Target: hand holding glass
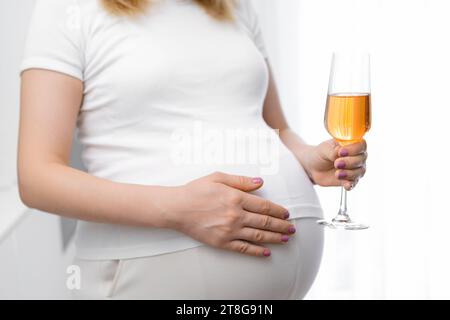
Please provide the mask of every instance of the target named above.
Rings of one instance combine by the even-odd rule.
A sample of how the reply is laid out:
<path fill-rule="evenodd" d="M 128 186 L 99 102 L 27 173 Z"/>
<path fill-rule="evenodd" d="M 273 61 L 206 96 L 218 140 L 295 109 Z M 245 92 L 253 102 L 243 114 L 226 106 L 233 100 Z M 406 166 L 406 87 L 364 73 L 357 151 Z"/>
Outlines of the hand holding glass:
<path fill-rule="evenodd" d="M 370 56 L 367 54 L 359 54 L 353 53 L 349 54 L 335 53 L 334 52 L 332 62 L 325 117 L 325 126 L 330 135 L 342 146 L 360 142 L 371 127 L 371 101 L 370 78 Z M 368 229 L 367 225 L 356 223 L 352 221 L 347 211 L 347 192 L 343 186 L 341 188 L 341 199 L 340 208 L 337 216 L 332 221 L 320 220 L 318 224 L 336 229 L 353 230 L 357 230 Z"/>

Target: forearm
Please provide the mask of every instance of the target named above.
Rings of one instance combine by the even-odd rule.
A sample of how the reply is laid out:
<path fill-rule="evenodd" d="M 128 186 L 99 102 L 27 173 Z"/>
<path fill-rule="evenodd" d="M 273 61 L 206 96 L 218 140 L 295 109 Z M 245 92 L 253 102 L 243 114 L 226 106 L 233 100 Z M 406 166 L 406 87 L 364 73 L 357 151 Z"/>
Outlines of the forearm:
<path fill-rule="evenodd" d="M 174 208 L 172 208 L 178 188 L 164 187 L 157 187 L 118 183 L 99 178 L 58 163 L 50 163 L 34 169 L 24 169 L 19 175 L 21 198 L 27 206 L 43 211 L 63 216 L 92 222 L 118 224 L 146 227 L 155 227 L 166 228 L 171 226 L 171 218 Z"/>
<path fill-rule="evenodd" d="M 269 70 L 269 84 L 267 93 L 264 104 L 263 113 L 263 117 L 268 126 L 274 129 L 279 130 L 280 138 L 287 148 L 293 153 L 305 169 L 307 164 L 305 155 L 311 150 L 311 146 L 308 146 L 295 132 L 291 130 L 285 117 L 282 109 L 277 87 L 275 81 L 269 62 L 267 62 Z"/>

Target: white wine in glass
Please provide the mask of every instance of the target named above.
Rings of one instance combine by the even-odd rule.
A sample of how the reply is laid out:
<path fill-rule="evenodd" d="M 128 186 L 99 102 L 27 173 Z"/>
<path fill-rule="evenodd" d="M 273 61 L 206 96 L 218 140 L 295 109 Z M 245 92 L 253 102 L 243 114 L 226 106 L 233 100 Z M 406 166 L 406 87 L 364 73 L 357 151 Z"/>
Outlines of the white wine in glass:
<path fill-rule="evenodd" d="M 371 124 L 371 101 L 370 78 L 370 57 L 368 54 L 346 53 L 334 53 L 333 55 L 325 116 L 325 126 L 330 135 L 342 146 L 353 144 L 361 141 L 366 133 L 370 130 Z M 347 211 L 347 192 L 342 185 L 341 192 L 340 208 L 336 217 L 330 221 L 320 219 L 319 224 L 325 226 L 335 229 L 354 230 L 359 230 L 368 229 L 367 225 L 354 222 L 350 217 Z"/>

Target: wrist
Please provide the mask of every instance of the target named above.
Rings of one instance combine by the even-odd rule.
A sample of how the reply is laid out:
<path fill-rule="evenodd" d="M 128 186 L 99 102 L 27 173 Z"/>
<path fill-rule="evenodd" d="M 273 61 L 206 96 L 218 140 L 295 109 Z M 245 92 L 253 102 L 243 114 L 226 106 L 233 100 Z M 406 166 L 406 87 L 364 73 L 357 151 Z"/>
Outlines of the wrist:
<path fill-rule="evenodd" d="M 280 131 L 280 138 L 282 141 L 291 151 L 302 166 L 312 182 L 315 183 L 312 177 L 313 176 L 312 167 L 311 163 L 313 162 L 314 154 L 316 151 L 316 146 L 309 145 L 289 128 Z"/>
<path fill-rule="evenodd" d="M 297 159 L 302 165 L 304 168 L 307 164 L 309 155 L 313 150 L 314 146 L 309 145 L 294 132 L 289 128 L 280 131 L 280 137 L 281 141 L 285 144 L 288 149 L 290 149 Z"/>
<path fill-rule="evenodd" d="M 306 144 L 302 146 L 301 151 L 299 151 L 297 155 L 296 154 L 298 160 L 304 169 L 310 180 L 313 184 L 317 184 L 316 183 L 314 179 L 314 174 L 313 165 L 312 165 L 314 157 L 314 153 L 316 152 L 316 147 L 314 146 Z"/>
<path fill-rule="evenodd" d="M 161 228 L 170 229 L 180 231 L 183 224 L 182 221 L 182 217 L 184 216 L 183 211 L 184 206 L 183 205 L 185 197 L 185 186 L 179 186 L 175 187 L 168 187 L 163 197 L 162 202 Z"/>
<path fill-rule="evenodd" d="M 299 145 L 298 149 L 296 153 L 296 156 L 302 165 L 309 168 L 310 160 L 311 159 L 313 154 L 315 151 L 315 146 L 309 145 L 305 143 L 306 144 Z"/>

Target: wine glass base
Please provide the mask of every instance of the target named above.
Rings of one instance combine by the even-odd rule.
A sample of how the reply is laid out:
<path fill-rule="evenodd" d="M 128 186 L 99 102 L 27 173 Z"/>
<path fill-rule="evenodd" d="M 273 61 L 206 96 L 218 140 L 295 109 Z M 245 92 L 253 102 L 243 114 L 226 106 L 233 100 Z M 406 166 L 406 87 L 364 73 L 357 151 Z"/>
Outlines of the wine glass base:
<path fill-rule="evenodd" d="M 353 230 L 351 231 L 360 230 L 365 230 L 369 228 L 369 226 L 364 224 L 357 223 L 351 222 L 343 222 L 333 221 L 319 220 L 317 223 L 322 226 L 327 227 L 332 229 L 345 230 Z"/>

